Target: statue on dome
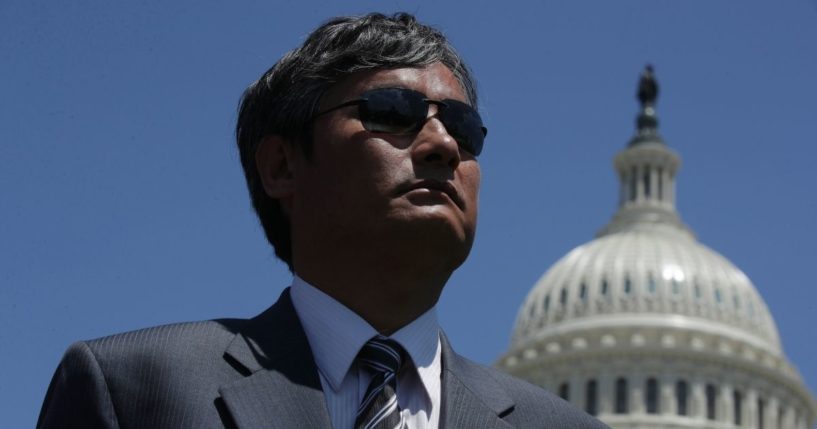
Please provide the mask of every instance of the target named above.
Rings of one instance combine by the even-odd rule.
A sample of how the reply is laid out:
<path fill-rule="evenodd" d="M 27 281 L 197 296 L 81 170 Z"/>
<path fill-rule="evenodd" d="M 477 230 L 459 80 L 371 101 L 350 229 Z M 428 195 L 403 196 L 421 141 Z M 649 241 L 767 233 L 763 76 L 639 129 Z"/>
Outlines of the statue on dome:
<path fill-rule="evenodd" d="M 654 105 L 657 98 L 659 89 L 658 84 L 655 78 L 653 65 L 647 64 L 641 75 L 638 87 L 637 96 L 643 106 L 650 105 Z"/>

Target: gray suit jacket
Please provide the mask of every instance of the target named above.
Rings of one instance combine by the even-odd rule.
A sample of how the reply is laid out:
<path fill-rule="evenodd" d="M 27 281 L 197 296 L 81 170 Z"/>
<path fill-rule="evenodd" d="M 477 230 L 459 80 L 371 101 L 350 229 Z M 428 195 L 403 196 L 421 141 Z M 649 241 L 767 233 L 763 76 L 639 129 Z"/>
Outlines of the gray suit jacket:
<path fill-rule="evenodd" d="M 49 387 L 38 422 L 40 428 L 280 428 L 329 428 L 330 422 L 319 378 L 309 345 L 293 307 L 287 289 L 273 306 L 255 318 L 247 320 L 230 319 L 161 326 L 73 344 L 66 353 Z M 441 426 L 449 428 L 602 428 L 606 426 L 557 397 L 534 386 L 468 360 L 453 352 L 444 337 L 442 343 L 443 368 Z"/>

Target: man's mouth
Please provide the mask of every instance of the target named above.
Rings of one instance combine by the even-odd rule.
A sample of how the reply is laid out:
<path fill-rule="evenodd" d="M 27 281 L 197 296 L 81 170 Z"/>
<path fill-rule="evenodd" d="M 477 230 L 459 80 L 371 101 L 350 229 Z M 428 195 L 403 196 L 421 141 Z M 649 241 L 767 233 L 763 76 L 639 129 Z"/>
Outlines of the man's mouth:
<path fill-rule="evenodd" d="M 407 193 L 416 190 L 428 190 L 432 192 L 439 192 L 444 194 L 461 209 L 464 209 L 464 202 L 455 187 L 450 182 L 428 179 L 413 182 L 406 187 L 403 193 Z"/>

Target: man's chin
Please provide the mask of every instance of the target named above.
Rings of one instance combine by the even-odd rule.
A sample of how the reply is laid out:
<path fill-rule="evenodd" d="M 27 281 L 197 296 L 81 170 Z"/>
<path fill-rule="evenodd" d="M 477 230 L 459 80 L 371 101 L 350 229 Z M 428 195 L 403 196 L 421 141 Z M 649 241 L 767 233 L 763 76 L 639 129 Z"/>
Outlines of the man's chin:
<path fill-rule="evenodd" d="M 425 255 L 442 260 L 451 260 L 454 268 L 462 264 L 470 252 L 474 239 L 474 228 L 467 225 L 457 216 L 446 216 L 438 212 L 433 212 L 406 219 L 400 227 L 400 240 L 404 246 L 413 248 L 415 252 L 421 252 Z"/>

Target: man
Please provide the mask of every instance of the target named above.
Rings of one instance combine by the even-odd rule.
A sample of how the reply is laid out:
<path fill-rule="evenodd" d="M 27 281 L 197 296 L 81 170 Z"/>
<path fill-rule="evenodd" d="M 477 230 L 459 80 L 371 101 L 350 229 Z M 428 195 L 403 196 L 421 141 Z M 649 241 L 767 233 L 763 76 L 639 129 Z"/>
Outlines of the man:
<path fill-rule="evenodd" d="M 563 401 L 531 385 L 469 361 L 454 353 L 438 326 L 434 307 L 449 276 L 467 257 L 475 234 L 480 170 L 478 162 L 486 131 L 477 112 L 474 84 L 466 66 L 441 34 L 404 13 L 389 17 L 374 13 L 360 18 L 336 18 L 315 30 L 301 47 L 287 54 L 244 93 L 237 125 L 237 139 L 252 201 L 269 240 L 295 276 L 292 284 L 271 308 L 251 320 L 221 320 L 157 327 L 72 345 L 56 372 L 40 414 L 39 427 L 87 427 L 396 428 L 463 428 L 510 427 L 591 428 L 604 426 Z"/>

